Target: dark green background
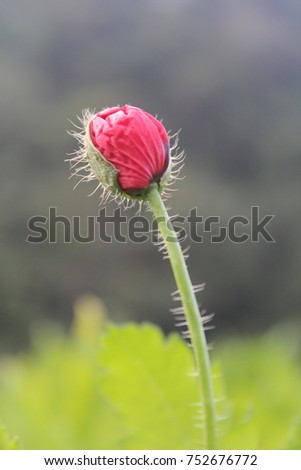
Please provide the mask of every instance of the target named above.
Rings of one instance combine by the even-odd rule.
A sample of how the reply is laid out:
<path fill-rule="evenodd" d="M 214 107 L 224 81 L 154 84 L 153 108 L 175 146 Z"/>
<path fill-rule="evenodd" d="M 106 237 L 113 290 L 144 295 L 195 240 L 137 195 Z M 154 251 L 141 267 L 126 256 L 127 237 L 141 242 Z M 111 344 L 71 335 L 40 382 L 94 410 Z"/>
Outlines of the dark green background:
<path fill-rule="evenodd" d="M 75 143 L 66 131 L 84 107 L 96 108 L 131 103 L 163 118 L 165 126 L 174 132 L 181 128 L 180 145 L 186 152 L 185 180 L 177 184 L 179 190 L 170 202 L 174 212 L 186 217 L 190 208 L 196 207 L 201 215 L 218 215 L 225 221 L 235 214 L 249 216 L 251 205 L 258 205 L 262 214 L 275 214 L 269 228 L 277 243 L 211 244 L 207 238 L 204 244 L 185 242 L 184 246 L 191 244 L 189 264 L 194 283 L 206 282 L 207 286 L 200 299 L 209 312 L 214 311 L 218 332 L 251 332 L 300 315 L 300 260 L 301 87 L 300 23 L 301 5 L 300 0 L 202 0 L 150 0 L 146 2 L 135 0 L 55 0 L 48 2 L 37 0 L 2 0 L 0 7 L 0 97 L 1 115 L 0 138 L 1 261 L 0 270 L 0 349 L 17 349 L 26 344 L 31 326 L 49 318 L 68 326 L 71 320 L 73 303 L 81 294 L 92 293 L 104 299 L 113 320 L 147 320 L 159 323 L 167 330 L 173 327 L 171 292 L 174 285 L 168 264 L 151 244 L 104 244 L 98 240 L 90 244 L 63 244 L 61 231 L 57 244 L 26 244 L 28 218 L 37 215 L 48 215 L 49 207 L 57 207 L 58 214 L 82 217 L 84 231 L 86 216 L 96 215 L 99 209 L 99 197 L 86 198 L 95 185 L 81 185 L 73 192 L 74 181 L 68 181 L 69 169 L 64 160 L 66 153 L 73 150 Z"/>

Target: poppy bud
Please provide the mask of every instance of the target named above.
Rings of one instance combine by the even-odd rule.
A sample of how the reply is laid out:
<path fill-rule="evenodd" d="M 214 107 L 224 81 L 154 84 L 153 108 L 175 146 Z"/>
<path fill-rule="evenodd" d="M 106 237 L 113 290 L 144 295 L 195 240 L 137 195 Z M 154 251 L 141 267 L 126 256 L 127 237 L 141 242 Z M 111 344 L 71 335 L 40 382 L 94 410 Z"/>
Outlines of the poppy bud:
<path fill-rule="evenodd" d="M 115 194 L 119 194 L 136 199 L 144 199 L 151 184 L 157 182 L 159 190 L 163 189 L 165 183 L 169 177 L 171 160 L 169 138 L 165 128 L 155 117 L 139 108 L 128 105 L 120 107 L 107 108 L 97 114 L 84 116 L 84 134 L 80 139 L 83 143 L 83 148 L 79 156 L 81 161 L 87 163 L 84 168 L 90 173 L 89 178 L 96 177 L 104 188 Z"/>

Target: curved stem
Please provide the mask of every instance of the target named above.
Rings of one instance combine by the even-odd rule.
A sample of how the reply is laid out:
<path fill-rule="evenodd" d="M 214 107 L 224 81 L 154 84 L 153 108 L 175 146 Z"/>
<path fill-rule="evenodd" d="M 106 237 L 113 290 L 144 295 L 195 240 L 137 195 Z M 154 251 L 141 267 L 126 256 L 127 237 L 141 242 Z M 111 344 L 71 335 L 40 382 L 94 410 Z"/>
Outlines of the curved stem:
<path fill-rule="evenodd" d="M 205 436 L 207 449 L 216 449 L 216 425 L 215 408 L 212 379 L 209 355 L 204 330 L 192 284 L 181 248 L 176 234 L 173 228 L 167 211 L 160 195 L 157 185 L 153 185 L 148 194 L 148 202 L 151 210 L 158 224 L 158 227 L 164 241 L 169 257 L 177 286 L 179 291 L 190 334 L 200 386 L 201 403 L 204 405 Z"/>

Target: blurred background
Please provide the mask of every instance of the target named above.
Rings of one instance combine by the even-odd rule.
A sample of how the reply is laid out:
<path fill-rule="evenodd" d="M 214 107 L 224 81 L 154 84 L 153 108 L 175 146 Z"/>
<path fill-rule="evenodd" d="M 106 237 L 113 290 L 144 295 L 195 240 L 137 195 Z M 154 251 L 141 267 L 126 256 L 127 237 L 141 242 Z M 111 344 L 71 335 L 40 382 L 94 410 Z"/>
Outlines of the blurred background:
<path fill-rule="evenodd" d="M 299 0 L 159 0 L 138 1 L 134 0 L 54 0 L 48 3 L 37 0 L 2 0 L 0 7 L 0 34 L 1 178 L 0 351 L 15 351 L 27 346 L 32 326 L 45 321 L 58 322 L 68 329 L 71 322 L 74 302 L 84 294 L 93 294 L 101 298 L 107 306 L 110 319 L 119 322 L 131 320 L 156 322 L 166 331 L 173 329 L 174 320 L 169 310 L 173 306 L 170 294 L 175 288 L 169 266 L 151 243 L 106 244 L 97 239 L 90 244 L 64 243 L 62 230 L 58 229 L 58 243 L 28 244 L 28 219 L 35 215 L 48 217 L 49 207 L 56 207 L 58 215 L 81 216 L 83 234 L 88 216 L 97 216 L 99 209 L 99 194 L 87 197 L 96 185 L 81 184 L 74 192 L 68 165 L 64 160 L 77 144 L 66 132 L 83 108 L 100 108 L 128 103 L 141 107 L 163 119 L 165 126 L 174 132 L 181 128 L 180 145 L 186 152 L 185 179 L 177 183 L 178 189 L 169 204 L 174 212 L 185 217 L 194 206 L 202 216 L 220 216 L 224 222 L 236 214 L 249 217 L 252 205 L 259 205 L 261 215 L 276 215 L 268 227 L 276 243 L 257 242 L 212 244 L 206 236 L 202 244 L 185 241 L 183 246 L 190 245 L 189 267 L 194 283 L 206 282 L 206 290 L 199 296 L 203 307 L 215 314 L 216 334 L 250 334 L 263 331 L 278 323 L 297 320 L 300 315 L 301 248 L 300 244 L 301 102 L 301 28 L 301 4 Z M 107 210 L 112 212 L 116 207 L 113 202 Z"/>

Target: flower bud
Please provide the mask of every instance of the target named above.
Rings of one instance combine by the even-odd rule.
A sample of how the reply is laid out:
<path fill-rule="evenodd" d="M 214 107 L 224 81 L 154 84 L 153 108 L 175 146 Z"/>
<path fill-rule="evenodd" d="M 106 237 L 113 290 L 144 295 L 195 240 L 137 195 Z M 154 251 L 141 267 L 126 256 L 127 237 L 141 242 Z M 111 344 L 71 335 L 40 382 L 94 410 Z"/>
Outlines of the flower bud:
<path fill-rule="evenodd" d="M 169 138 L 165 128 L 155 117 L 139 108 L 128 105 L 120 107 L 107 108 L 97 114 L 84 116 L 84 134 L 80 139 L 83 143 L 83 148 L 79 156 L 79 160 L 85 163 L 84 169 L 89 172 L 89 179 L 95 178 L 99 180 L 101 185 L 112 193 L 135 199 L 144 199 L 151 184 L 156 183 L 161 191 L 169 177 L 171 164 Z"/>

